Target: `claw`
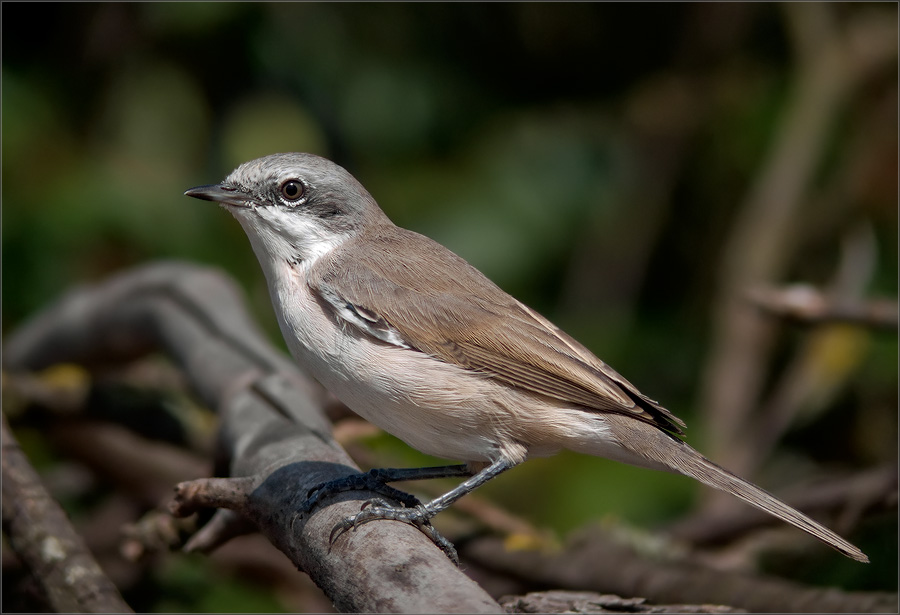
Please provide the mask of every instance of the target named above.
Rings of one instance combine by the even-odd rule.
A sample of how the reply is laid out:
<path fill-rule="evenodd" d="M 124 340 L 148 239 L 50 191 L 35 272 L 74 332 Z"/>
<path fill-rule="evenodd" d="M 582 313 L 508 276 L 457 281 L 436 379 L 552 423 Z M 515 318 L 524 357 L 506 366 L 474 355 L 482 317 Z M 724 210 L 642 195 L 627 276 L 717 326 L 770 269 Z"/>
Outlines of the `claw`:
<path fill-rule="evenodd" d="M 396 506 L 381 498 L 375 498 L 364 503 L 357 514 L 346 518 L 334 526 L 329 537 L 329 544 L 333 544 L 343 533 L 367 522 L 380 519 L 401 521 L 416 527 L 444 551 L 455 564 L 459 565 L 458 555 L 454 546 L 430 524 L 430 518 L 445 508 L 456 499 L 474 488 L 472 481 L 483 481 L 508 468 L 508 462 L 500 460 L 447 494 L 425 505 L 413 496 L 384 484 L 391 481 L 466 475 L 466 466 L 453 466 L 412 470 L 373 470 L 320 484 L 307 492 L 307 498 L 300 506 L 296 515 L 301 516 L 313 510 L 325 498 L 334 494 L 352 490 L 365 490 L 374 491 L 401 504 Z"/>
<path fill-rule="evenodd" d="M 329 540 L 332 544 L 345 532 L 366 523 L 376 520 L 392 520 L 404 522 L 415 527 L 431 539 L 455 564 L 459 565 L 458 553 L 452 544 L 431 525 L 429 511 L 421 504 L 413 508 L 407 508 L 390 506 L 387 502 L 381 499 L 376 499 L 365 502 L 362 506 L 360 512 L 344 519 L 333 527 Z"/>
<path fill-rule="evenodd" d="M 352 528 L 355 528 L 355 525 L 351 524 L 348 525 L 347 522 L 352 518 L 347 518 L 342 521 L 334 526 L 330 534 L 329 539 L 329 544 L 333 545 L 337 538 L 341 535 L 346 531 Z"/>

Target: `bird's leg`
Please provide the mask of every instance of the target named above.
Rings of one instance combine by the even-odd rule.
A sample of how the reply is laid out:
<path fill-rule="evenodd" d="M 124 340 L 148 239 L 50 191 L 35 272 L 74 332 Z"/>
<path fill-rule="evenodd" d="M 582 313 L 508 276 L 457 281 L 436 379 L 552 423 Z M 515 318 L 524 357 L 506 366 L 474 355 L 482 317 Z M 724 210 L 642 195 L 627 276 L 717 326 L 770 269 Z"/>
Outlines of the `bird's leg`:
<path fill-rule="evenodd" d="M 344 532 L 367 522 L 379 519 L 397 520 L 413 525 L 425 533 L 456 562 L 455 550 L 449 542 L 434 530 L 429 521 L 435 515 L 448 507 L 457 500 L 498 475 L 514 466 L 515 462 L 504 458 L 500 458 L 450 491 L 426 504 L 418 504 L 411 508 L 392 506 L 383 500 L 373 500 L 365 504 L 361 512 L 345 519 L 333 528 L 330 539 L 332 542 Z M 421 468 L 423 474 L 415 478 L 431 478 L 466 475 L 465 466 L 449 466 L 445 468 Z M 435 474 L 437 470 L 453 471 L 453 473 Z M 407 471 L 412 475 L 417 471 L 411 469 Z"/>
<path fill-rule="evenodd" d="M 472 475 L 465 464 L 448 466 L 417 468 L 396 468 L 376 469 L 323 483 L 310 490 L 307 499 L 300 508 L 298 514 L 307 513 L 316 507 L 324 498 L 337 493 L 354 490 L 365 490 L 374 491 L 388 498 L 398 501 L 407 508 L 395 508 L 383 499 L 371 500 L 365 503 L 363 508 L 376 504 L 376 509 L 395 510 L 415 510 L 422 506 L 420 501 L 412 495 L 389 486 L 385 483 L 391 482 L 465 476 Z M 459 562 L 456 550 L 450 542 L 436 531 L 426 519 L 414 524 L 450 557 L 455 563 Z M 342 528 L 347 519 L 334 528 Z M 334 541 L 334 530 L 329 540 Z"/>
<path fill-rule="evenodd" d="M 421 480 L 450 477 L 470 476 L 471 474 L 466 465 L 444 466 L 420 468 L 393 468 L 375 469 L 326 482 L 315 487 L 308 492 L 308 497 L 298 511 L 302 514 L 311 511 L 326 497 L 347 491 L 360 490 L 369 490 L 398 501 L 410 508 L 421 505 L 420 501 L 412 495 L 389 486 L 385 483 L 412 480 Z"/>

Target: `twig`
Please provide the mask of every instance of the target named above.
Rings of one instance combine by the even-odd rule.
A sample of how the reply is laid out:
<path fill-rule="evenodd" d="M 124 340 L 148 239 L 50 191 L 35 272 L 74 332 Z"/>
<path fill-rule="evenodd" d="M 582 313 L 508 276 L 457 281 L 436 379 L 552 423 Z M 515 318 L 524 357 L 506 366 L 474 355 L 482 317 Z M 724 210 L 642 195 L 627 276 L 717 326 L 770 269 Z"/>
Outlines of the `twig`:
<path fill-rule="evenodd" d="M 862 351 L 869 336 L 869 329 L 832 323 L 832 326 L 818 326 L 807 332 L 788 364 L 781 369 L 777 379 L 764 399 L 759 402 L 753 426 L 745 432 L 745 439 L 754 444 L 745 448 L 744 457 L 748 469 L 755 471 L 771 453 L 777 443 L 802 414 L 810 415 L 823 408 L 838 389 L 842 387 L 862 361 Z M 873 273 L 877 256 L 875 236 L 869 224 L 857 224 L 843 235 L 840 263 L 819 300 L 832 312 L 845 311 L 859 305 Z M 801 290 L 793 293 L 794 302 L 809 305 L 809 292 Z"/>
<path fill-rule="evenodd" d="M 211 464 L 192 453 L 170 444 L 146 439 L 123 427 L 112 423 L 90 420 L 63 419 L 52 423 L 47 429 L 49 440 L 62 452 L 90 468 L 107 482 L 130 494 L 144 506 L 159 506 L 171 493 L 172 484 L 180 480 L 204 476 L 209 473 Z"/>
<path fill-rule="evenodd" d="M 0 419 L 0 432 L 2 439 L 2 508 L 3 526 L 13 548 L 38 581 L 52 608 L 57 612 L 78 612 L 117 613 L 132 612 L 112 582 L 104 573 L 70 523 L 65 513 L 44 489 L 39 477 L 29 463 L 8 427 L 5 416 Z"/>
<path fill-rule="evenodd" d="M 781 288 L 771 287 L 762 287 L 749 290 L 746 295 L 748 300 L 762 310 L 773 315 L 803 323 L 816 324 L 835 322 L 855 324 L 866 327 L 896 330 L 898 326 L 898 303 L 892 300 L 882 299 L 847 305 L 830 301 L 825 294 L 811 285 L 801 284 L 793 284 Z"/>

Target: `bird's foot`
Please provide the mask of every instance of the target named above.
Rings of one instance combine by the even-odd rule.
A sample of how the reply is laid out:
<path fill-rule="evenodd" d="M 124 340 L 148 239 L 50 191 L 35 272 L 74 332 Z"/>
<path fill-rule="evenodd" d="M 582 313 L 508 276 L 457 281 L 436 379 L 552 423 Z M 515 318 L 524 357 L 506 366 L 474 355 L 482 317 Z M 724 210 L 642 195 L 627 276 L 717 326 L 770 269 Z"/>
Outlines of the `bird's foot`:
<path fill-rule="evenodd" d="M 333 529 L 330 536 L 330 542 L 332 543 L 345 532 L 366 523 L 376 520 L 391 520 L 404 522 L 417 528 L 434 542 L 455 564 L 459 565 L 458 553 L 452 543 L 440 534 L 430 523 L 430 519 L 435 513 L 430 511 L 427 506 L 419 503 L 412 507 L 404 507 L 392 506 L 386 501 L 382 499 L 374 499 L 365 503 L 360 512 L 339 522 Z"/>
<path fill-rule="evenodd" d="M 319 484 L 307 493 L 307 498 L 297 511 L 301 514 L 309 513 L 319 505 L 322 501 L 331 496 L 348 491 L 361 490 L 373 491 L 387 498 L 400 502 L 407 507 L 415 507 L 422 504 L 416 497 L 387 485 L 379 474 L 378 470 L 371 471 L 352 475 Z"/>

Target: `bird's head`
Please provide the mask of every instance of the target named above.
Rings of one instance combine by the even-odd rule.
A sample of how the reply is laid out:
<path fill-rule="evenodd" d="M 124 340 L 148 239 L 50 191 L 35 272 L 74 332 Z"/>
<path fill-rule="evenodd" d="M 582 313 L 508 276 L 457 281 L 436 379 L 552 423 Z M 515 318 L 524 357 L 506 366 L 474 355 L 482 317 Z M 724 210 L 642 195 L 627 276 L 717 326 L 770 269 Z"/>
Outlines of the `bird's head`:
<path fill-rule="evenodd" d="M 309 263 L 369 226 L 391 223 L 365 188 L 345 169 L 327 159 L 307 153 L 284 153 L 270 155 L 240 165 L 219 184 L 201 186 L 187 190 L 184 195 L 217 202 L 227 208 L 243 226 L 261 261 L 264 254 L 271 258 Z"/>

